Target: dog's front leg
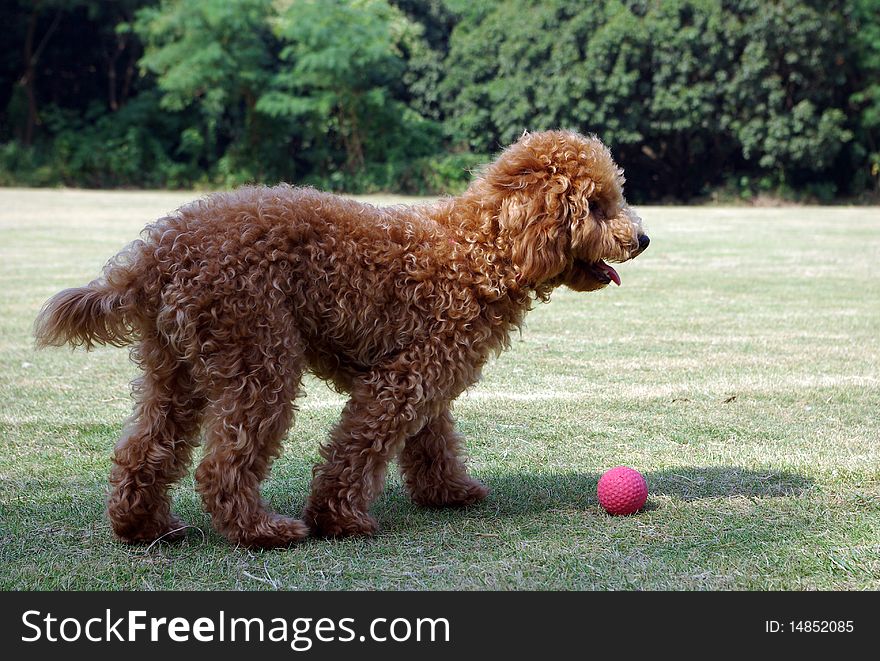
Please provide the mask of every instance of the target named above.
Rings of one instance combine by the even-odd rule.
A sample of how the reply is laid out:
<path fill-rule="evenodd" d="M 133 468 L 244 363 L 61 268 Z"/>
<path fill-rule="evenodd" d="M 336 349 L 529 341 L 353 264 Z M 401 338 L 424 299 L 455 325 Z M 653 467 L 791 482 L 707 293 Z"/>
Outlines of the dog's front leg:
<path fill-rule="evenodd" d="M 469 476 L 462 455 L 462 437 L 455 429 L 451 412 L 446 409 L 430 420 L 417 434 L 407 440 L 400 457 L 400 468 L 407 488 L 414 502 L 425 507 L 462 507 L 474 504 L 484 499 L 488 494 L 488 488 L 477 480 Z"/>
<path fill-rule="evenodd" d="M 310 495 L 303 517 L 314 533 L 325 536 L 371 535 L 377 531 L 377 522 L 367 511 L 383 487 L 388 463 L 402 448 L 406 440 L 418 432 L 447 403 L 445 398 L 454 382 L 453 377 L 425 371 L 422 357 L 429 347 L 422 347 L 405 353 L 382 369 L 373 370 L 364 380 L 356 384 L 339 422 L 331 432 L 330 441 L 319 450 L 324 462 L 315 467 Z"/>

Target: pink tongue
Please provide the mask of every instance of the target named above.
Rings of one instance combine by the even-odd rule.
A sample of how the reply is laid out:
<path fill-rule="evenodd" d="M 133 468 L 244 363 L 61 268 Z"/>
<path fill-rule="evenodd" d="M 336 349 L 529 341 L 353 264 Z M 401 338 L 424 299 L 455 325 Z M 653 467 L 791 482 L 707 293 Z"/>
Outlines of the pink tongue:
<path fill-rule="evenodd" d="M 599 262 L 599 265 L 605 273 L 617 286 L 621 286 L 621 280 L 619 275 L 614 268 L 604 262 Z"/>

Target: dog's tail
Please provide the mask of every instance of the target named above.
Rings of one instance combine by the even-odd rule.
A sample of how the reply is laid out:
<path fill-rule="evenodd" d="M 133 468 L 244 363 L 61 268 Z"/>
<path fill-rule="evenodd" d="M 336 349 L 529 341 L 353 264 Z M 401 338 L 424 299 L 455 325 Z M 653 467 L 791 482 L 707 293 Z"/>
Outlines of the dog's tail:
<path fill-rule="evenodd" d="M 131 343 L 136 335 L 136 330 L 126 312 L 128 308 L 128 296 L 112 288 L 103 280 L 97 280 L 85 286 L 67 289 L 60 292 L 47 301 L 35 321 L 36 347 L 60 346 L 68 342 L 72 347 L 82 346 L 89 350 L 96 344 L 122 346 Z"/>

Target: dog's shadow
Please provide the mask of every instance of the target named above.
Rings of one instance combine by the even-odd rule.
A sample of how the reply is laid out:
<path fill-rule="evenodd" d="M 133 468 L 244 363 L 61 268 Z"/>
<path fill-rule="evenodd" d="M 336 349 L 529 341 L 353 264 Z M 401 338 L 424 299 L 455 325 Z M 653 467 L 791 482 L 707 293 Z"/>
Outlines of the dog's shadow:
<path fill-rule="evenodd" d="M 480 504 L 464 509 L 425 510 L 412 503 L 398 478 L 393 479 L 373 509 L 384 528 L 411 530 L 443 520 L 452 521 L 462 517 L 481 519 L 538 515 L 555 511 L 583 511 L 598 508 L 596 489 L 600 474 L 574 471 L 530 471 L 482 473 L 476 469 L 473 474 L 491 489 L 489 497 Z M 812 488 L 813 481 L 800 474 L 771 468 L 753 469 L 734 466 L 720 467 L 689 467 L 643 472 L 648 482 L 649 496 L 645 511 L 661 509 L 664 497 L 685 501 L 720 498 L 739 498 L 795 497 Z M 47 523 L 46 532 L 55 535 L 58 527 L 46 522 L 57 522 L 65 531 L 70 527 L 68 517 L 78 517 L 106 524 L 102 511 L 106 485 L 103 477 L 87 480 L 54 475 L 21 479 L 18 486 L 24 493 L 40 492 L 45 497 L 39 502 L 25 501 L 7 505 L 5 515 L 25 525 L 28 520 Z M 269 480 L 265 494 L 272 510 L 296 516 L 300 513 L 308 488 L 308 464 L 303 460 L 287 466 Z M 209 517 L 202 511 L 191 477 L 176 489 L 175 510 L 209 537 L 221 538 L 212 532 Z"/>
<path fill-rule="evenodd" d="M 742 497 L 755 498 L 798 496 L 812 487 L 813 483 L 809 478 L 796 473 L 768 468 L 764 470 L 731 466 L 727 467 L 685 467 L 644 472 L 650 494 L 645 510 L 657 509 L 657 497 L 668 497 L 684 501 L 693 501 L 705 499 Z M 483 475 L 478 477 L 492 489 L 488 499 L 481 504 L 467 510 L 469 516 L 484 517 L 540 513 L 554 510 L 583 509 L 599 505 L 596 490 L 600 474 L 566 471 L 553 473 L 537 472 L 523 472 Z M 406 498 L 401 492 L 398 497 Z"/>

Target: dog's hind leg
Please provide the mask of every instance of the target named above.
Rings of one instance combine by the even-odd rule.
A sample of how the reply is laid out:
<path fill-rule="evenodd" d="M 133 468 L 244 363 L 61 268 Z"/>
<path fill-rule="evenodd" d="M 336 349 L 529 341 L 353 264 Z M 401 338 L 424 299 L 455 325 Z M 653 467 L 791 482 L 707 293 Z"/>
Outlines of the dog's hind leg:
<path fill-rule="evenodd" d="M 112 488 L 108 503 L 108 515 L 115 533 L 123 540 L 131 542 L 148 542 L 160 538 L 167 540 L 184 536 L 185 527 L 171 512 L 168 488 L 187 471 L 193 449 L 197 444 L 204 401 L 194 391 L 188 371 L 154 339 L 146 339 L 133 350 L 133 357 L 144 371 L 144 375 L 133 383 L 133 391 L 136 402 L 135 411 L 115 451 L 110 479 Z"/>
<path fill-rule="evenodd" d="M 205 456 L 196 471 L 197 488 L 217 530 L 232 541 L 248 546 L 266 548 L 287 546 L 307 536 L 309 530 L 302 521 L 269 512 L 261 499 L 260 484 L 269 474 L 272 461 L 280 455 L 283 438 L 292 421 L 294 408 L 293 401 L 297 393 L 302 372 L 302 358 L 292 356 L 267 358 L 259 350 L 272 344 L 255 340 L 254 344 L 224 357 L 224 370 L 215 370 L 212 378 L 217 386 L 208 411 Z"/>
<path fill-rule="evenodd" d="M 454 428 L 454 422 L 450 410 L 445 410 L 426 424 L 420 431 L 407 440 L 399 459 L 400 468 L 407 488 L 414 502 L 425 507 L 457 507 L 470 505 L 480 501 L 488 495 L 488 488 L 469 476 L 461 456 L 461 436 Z"/>

